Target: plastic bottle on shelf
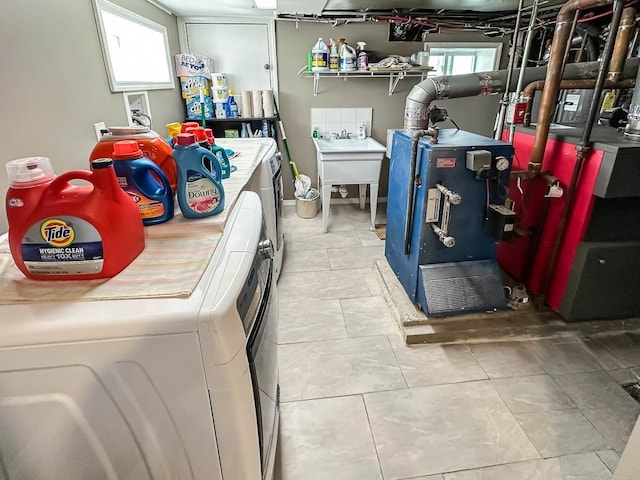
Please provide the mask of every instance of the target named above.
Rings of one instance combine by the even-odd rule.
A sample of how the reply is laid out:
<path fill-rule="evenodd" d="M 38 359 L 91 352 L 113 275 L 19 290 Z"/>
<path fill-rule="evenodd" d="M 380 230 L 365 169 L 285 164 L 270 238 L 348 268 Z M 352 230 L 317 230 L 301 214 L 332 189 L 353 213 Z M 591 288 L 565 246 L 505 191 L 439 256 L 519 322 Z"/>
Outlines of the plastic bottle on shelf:
<path fill-rule="evenodd" d="M 342 45 L 340 53 L 340 71 L 347 72 L 356 70 L 356 51 L 350 46 L 345 42 Z"/>
<path fill-rule="evenodd" d="M 339 60 L 340 58 L 338 52 L 338 48 L 335 40 L 330 37 L 330 44 L 329 65 L 329 69 L 336 72 L 339 68 Z"/>
<path fill-rule="evenodd" d="M 368 54 L 365 49 L 366 43 L 364 42 L 357 42 L 358 47 L 357 50 L 357 57 L 356 62 L 357 66 L 357 70 L 364 71 L 368 70 Z"/>
<path fill-rule="evenodd" d="M 231 88 L 229 91 L 229 96 L 226 105 L 226 112 L 228 118 L 235 118 L 239 117 L 238 106 L 234 98 L 234 92 Z"/>
<path fill-rule="evenodd" d="M 366 128 L 364 122 L 361 122 L 358 126 L 357 138 L 362 140 L 366 139 Z"/>
<path fill-rule="evenodd" d="M 329 50 L 327 46 L 323 40 L 323 38 L 319 38 L 317 42 L 312 49 L 312 59 L 311 68 L 313 72 L 329 71 Z"/>
<path fill-rule="evenodd" d="M 249 123 L 244 122 L 243 124 L 242 122 L 242 126 L 241 135 L 240 133 L 241 138 L 249 138 Z"/>

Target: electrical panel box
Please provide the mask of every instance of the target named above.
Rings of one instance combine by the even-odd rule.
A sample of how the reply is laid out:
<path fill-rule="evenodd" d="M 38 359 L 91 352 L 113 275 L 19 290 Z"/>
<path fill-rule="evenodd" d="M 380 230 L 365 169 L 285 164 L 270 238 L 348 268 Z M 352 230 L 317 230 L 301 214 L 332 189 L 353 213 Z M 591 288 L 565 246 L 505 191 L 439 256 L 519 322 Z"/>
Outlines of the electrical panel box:
<path fill-rule="evenodd" d="M 471 150 L 466 152 L 466 168 L 471 171 L 478 172 L 491 169 L 492 156 L 491 152 L 486 150 Z"/>
<path fill-rule="evenodd" d="M 515 212 L 503 205 L 489 204 L 487 210 L 487 217 L 485 225 L 485 231 L 498 240 L 510 240 L 513 233 L 515 218 Z"/>

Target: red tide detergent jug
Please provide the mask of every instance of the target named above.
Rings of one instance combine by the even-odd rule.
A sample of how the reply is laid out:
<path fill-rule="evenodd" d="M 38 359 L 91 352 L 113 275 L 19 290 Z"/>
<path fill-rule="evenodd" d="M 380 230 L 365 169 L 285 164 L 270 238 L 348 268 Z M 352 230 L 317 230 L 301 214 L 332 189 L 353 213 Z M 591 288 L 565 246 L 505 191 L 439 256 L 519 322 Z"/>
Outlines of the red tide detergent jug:
<path fill-rule="evenodd" d="M 14 212 L 9 222 L 9 240 L 11 252 L 18 268 L 29 278 L 37 280 L 69 280 L 107 278 L 115 276 L 134 260 L 144 249 L 144 231 L 138 207 L 119 186 L 111 159 L 99 159 L 92 162 L 92 171 L 73 171 L 62 174 L 49 183 L 41 192 L 39 200 L 28 208 L 20 209 Z M 84 180 L 92 185 L 73 186 L 68 182 L 75 179 Z M 16 190 L 10 177 L 12 184 L 9 195 Z"/>

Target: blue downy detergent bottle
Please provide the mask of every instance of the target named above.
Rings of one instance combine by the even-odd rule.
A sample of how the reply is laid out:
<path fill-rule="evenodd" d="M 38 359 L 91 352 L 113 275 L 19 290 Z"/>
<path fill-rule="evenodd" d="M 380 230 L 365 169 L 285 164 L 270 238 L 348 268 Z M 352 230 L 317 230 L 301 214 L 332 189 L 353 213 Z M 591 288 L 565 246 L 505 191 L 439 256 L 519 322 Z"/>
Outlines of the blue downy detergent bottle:
<path fill-rule="evenodd" d="M 163 223 L 174 217 L 174 207 L 173 192 L 169 181 L 161 168 L 148 158 L 144 157 L 137 141 L 133 140 L 123 140 L 114 143 L 112 156 L 114 169 L 120 186 L 134 201 L 138 207 L 144 226 Z"/>
<path fill-rule="evenodd" d="M 173 156 L 177 166 L 178 174 L 177 196 L 179 205 L 184 217 L 189 218 L 201 218 L 217 214 L 224 209 L 224 192 L 222 184 L 222 172 L 218 160 L 211 151 L 200 146 L 196 141 L 195 135 L 188 133 L 177 135 L 174 141 L 175 146 Z M 212 167 L 211 171 L 206 167 L 205 161 Z"/>

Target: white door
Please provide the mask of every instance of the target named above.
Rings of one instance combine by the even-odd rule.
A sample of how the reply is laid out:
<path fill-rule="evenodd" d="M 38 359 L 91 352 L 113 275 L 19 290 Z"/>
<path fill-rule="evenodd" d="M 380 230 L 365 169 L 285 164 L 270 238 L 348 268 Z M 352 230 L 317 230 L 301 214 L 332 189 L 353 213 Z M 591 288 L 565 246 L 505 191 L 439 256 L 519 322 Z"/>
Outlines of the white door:
<path fill-rule="evenodd" d="M 271 45 L 269 24 L 262 23 L 191 23 L 187 20 L 185 24 L 187 48 L 190 53 L 196 53 L 204 55 L 212 59 L 213 63 L 213 71 L 227 74 L 227 85 L 238 93 L 244 90 L 254 90 L 273 89 L 271 69 L 272 70 L 271 58 L 275 58 L 270 51 Z"/>

